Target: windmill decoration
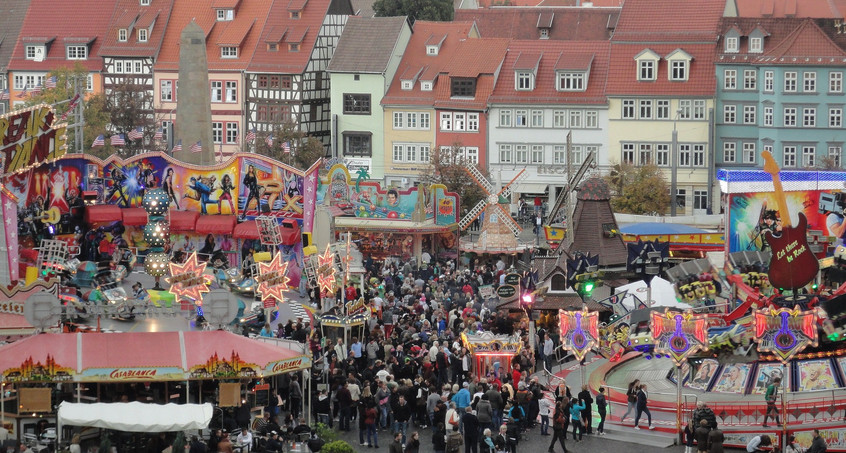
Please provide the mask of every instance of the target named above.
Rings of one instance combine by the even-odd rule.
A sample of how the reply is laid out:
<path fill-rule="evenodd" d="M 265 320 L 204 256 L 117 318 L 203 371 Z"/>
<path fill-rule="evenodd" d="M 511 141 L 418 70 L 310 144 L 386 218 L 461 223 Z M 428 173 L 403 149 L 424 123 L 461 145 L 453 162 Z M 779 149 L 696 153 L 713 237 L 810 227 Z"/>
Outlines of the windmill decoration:
<path fill-rule="evenodd" d="M 487 196 L 470 210 L 459 222 L 459 226 L 463 231 L 484 212 L 484 216 L 478 244 L 481 249 L 488 248 L 488 244 L 498 249 L 514 249 L 517 245 L 516 238 L 523 229 L 512 218 L 507 206 L 510 202 L 510 197 L 515 186 L 529 175 L 524 168 L 513 179 L 500 189 L 497 185 L 491 182 L 472 164 L 463 168 Z"/>
<path fill-rule="evenodd" d="M 784 308 L 776 309 L 772 307 L 762 310 L 755 310 L 753 317 L 754 339 L 758 344 L 758 351 L 772 353 L 784 364 L 788 363 L 794 356 L 809 346 L 818 346 L 818 331 L 817 326 L 820 316 L 816 308 L 808 311 L 801 311 L 798 306 L 793 309 Z"/>
<path fill-rule="evenodd" d="M 577 361 L 581 361 L 591 349 L 598 346 L 599 333 L 598 330 L 598 312 L 589 312 L 585 306 L 582 311 L 577 311 L 573 312 L 561 309 L 559 311 L 559 324 L 563 347 L 569 351 L 575 356 Z"/>
<path fill-rule="evenodd" d="M 651 329 L 655 347 L 655 353 L 666 354 L 674 360 L 676 366 L 681 366 L 690 355 L 698 351 L 708 349 L 707 315 L 695 315 L 691 312 L 681 313 L 667 310 L 665 313 L 651 312 Z"/>

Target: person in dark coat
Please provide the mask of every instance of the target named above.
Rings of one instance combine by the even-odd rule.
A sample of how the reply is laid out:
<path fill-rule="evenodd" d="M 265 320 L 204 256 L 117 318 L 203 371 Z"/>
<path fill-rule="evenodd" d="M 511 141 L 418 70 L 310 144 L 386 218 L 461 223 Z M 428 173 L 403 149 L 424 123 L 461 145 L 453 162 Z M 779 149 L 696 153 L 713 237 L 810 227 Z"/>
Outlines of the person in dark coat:
<path fill-rule="evenodd" d="M 584 432 L 588 434 L 593 434 L 592 425 L 592 412 L 593 398 L 589 390 L 588 385 L 582 385 L 582 391 L 578 395 L 578 399 L 582 401 L 586 408 L 581 411 L 583 421 L 585 425 L 583 428 Z"/>
<path fill-rule="evenodd" d="M 554 453 L 554 446 L 557 439 L 559 441 L 564 453 L 567 453 L 567 451 L 565 443 L 567 431 L 567 426 L 566 422 L 569 417 L 564 405 L 563 401 L 558 401 L 556 404 L 553 416 L 553 437 L 548 450 L 550 453 Z"/>
<path fill-rule="evenodd" d="M 401 431 L 394 434 L 394 441 L 390 445 L 389 449 L 389 453 L 403 453 L 402 435 Z"/>
<path fill-rule="evenodd" d="M 437 423 L 436 428 L 432 436 L 432 447 L 435 453 L 444 453 L 446 449 L 446 435 L 445 428 L 443 423 Z"/>
<path fill-rule="evenodd" d="M 827 446 L 825 442 L 821 437 L 819 433 L 819 429 L 814 429 L 812 434 L 813 438 L 812 443 L 806 451 L 806 453 L 825 453 L 827 450 Z"/>
<path fill-rule="evenodd" d="M 725 440 L 725 437 L 722 431 L 718 428 L 713 428 L 709 433 L 708 441 L 709 445 L 709 453 L 724 453 L 723 444 Z"/>
<path fill-rule="evenodd" d="M 708 446 L 710 429 L 708 420 L 702 419 L 699 426 L 694 430 L 693 436 L 696 441 L 697 445 L 697 449 L 699 453 L 708 453 L 709 448 Z"/>
<path fill-rule="evenodd" d="M 465 413 L 462 418 L 463 424 L 465 448 L 465 453 L 478 453 L 479 439 L 479 422 L 477 416 L 473 414 L 472 407 L 468 406 Z"/>

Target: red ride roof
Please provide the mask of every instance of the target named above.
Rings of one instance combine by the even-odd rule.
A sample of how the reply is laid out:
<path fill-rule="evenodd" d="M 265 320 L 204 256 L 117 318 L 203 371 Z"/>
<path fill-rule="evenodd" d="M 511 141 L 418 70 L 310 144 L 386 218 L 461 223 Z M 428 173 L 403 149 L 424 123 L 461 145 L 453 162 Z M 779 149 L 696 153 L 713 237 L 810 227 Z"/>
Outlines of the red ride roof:
<path fill-rule="evenodd" d="M 85 207 L 85 214 L 84 219 L 87 224 L 104 223 L 116 221 L 121 221 L 123 218 L 122 210 L 118 206 L 114 205 L 105 204 L 103 205 L 94 205 Z"/>
<path fill-rule="evenodd" d="M 146 211 L 142 208 L 127 208 L 122 210 L 122 214 L 123 224 L 126 226 L 135 226 L 146 225 L 148 221 L 148 216 Z"/>
<path fill-rule="evenodd" d="M 260 236 L 257 221 L 245 221 L 235 226 L 233 231 L 232 236 L 237 239 L 251 239 L 256 240 L 260 239 Z"/>
<path fill-rule="evenodd" d="M 196 223 L 195 227 L 197 234 L 207 234 L 230 235 L 232 234 L 237 222 L 236 216 L 232 215 L 204 215 L 199 217 Z"/>
<path fill-rule="evenodd" d="M 181 232 L 194 231 L 197 220 L 199 216 L 199 213 L 192 211 L 184 211 L 170 210 L 169 221 L 171 232 Z"/>

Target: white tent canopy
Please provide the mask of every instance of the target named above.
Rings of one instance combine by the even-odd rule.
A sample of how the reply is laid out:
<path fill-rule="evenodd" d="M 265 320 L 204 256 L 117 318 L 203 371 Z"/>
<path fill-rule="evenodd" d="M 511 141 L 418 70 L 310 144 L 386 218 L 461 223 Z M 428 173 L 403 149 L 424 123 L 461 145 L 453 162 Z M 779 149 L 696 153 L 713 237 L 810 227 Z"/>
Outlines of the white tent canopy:
<path fill-rule="evenodd" d="M 651 282 L 651 290 L 652 307 L 667 307 L 676 308 L 682 310 L 691 309 L 690 305 L 680 302 L 676 298 L 676 293 L 673 284 L 663 278 L 655 276 Z M 648 293 L 648 287 L 645 281 L 641 280 L 616 288 L 616 295 L 627 290 L 627 294 L 621 303 L 629 310 L 634 310 L 640 300 L 650 306 L 647 295 Z"/>
<path fill-rule="evenodd" d="M 161 405 L 136 402 L 122 403 L 98 403 L 90 404 L 62 402 L 59 407 L 58 414 L 58 422 L 60 426 L 67 425 L 103 428 L 129 432 L 163 432 L 195 430 L 207 428 L 213 415 L 213 407 L 210 403 L 200 404 L 169 404 Z"/>

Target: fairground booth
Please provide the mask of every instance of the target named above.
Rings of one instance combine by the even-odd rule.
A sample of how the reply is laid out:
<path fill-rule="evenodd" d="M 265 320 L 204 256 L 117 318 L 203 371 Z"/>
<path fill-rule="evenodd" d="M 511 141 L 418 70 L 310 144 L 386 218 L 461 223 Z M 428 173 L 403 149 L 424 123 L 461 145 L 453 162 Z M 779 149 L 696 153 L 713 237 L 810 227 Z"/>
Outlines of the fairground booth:
<path fill-rule="evenodd" d="M 520 351 L 523 345 L 519 336 L 496 335 L 486 331 L 475 334 L 462 333 L 462 343 L 469 351 L 473 360 L 474 374 L 480 378 L 491 377 L 500 377 L 511 372 L 511 361 Z"/>

